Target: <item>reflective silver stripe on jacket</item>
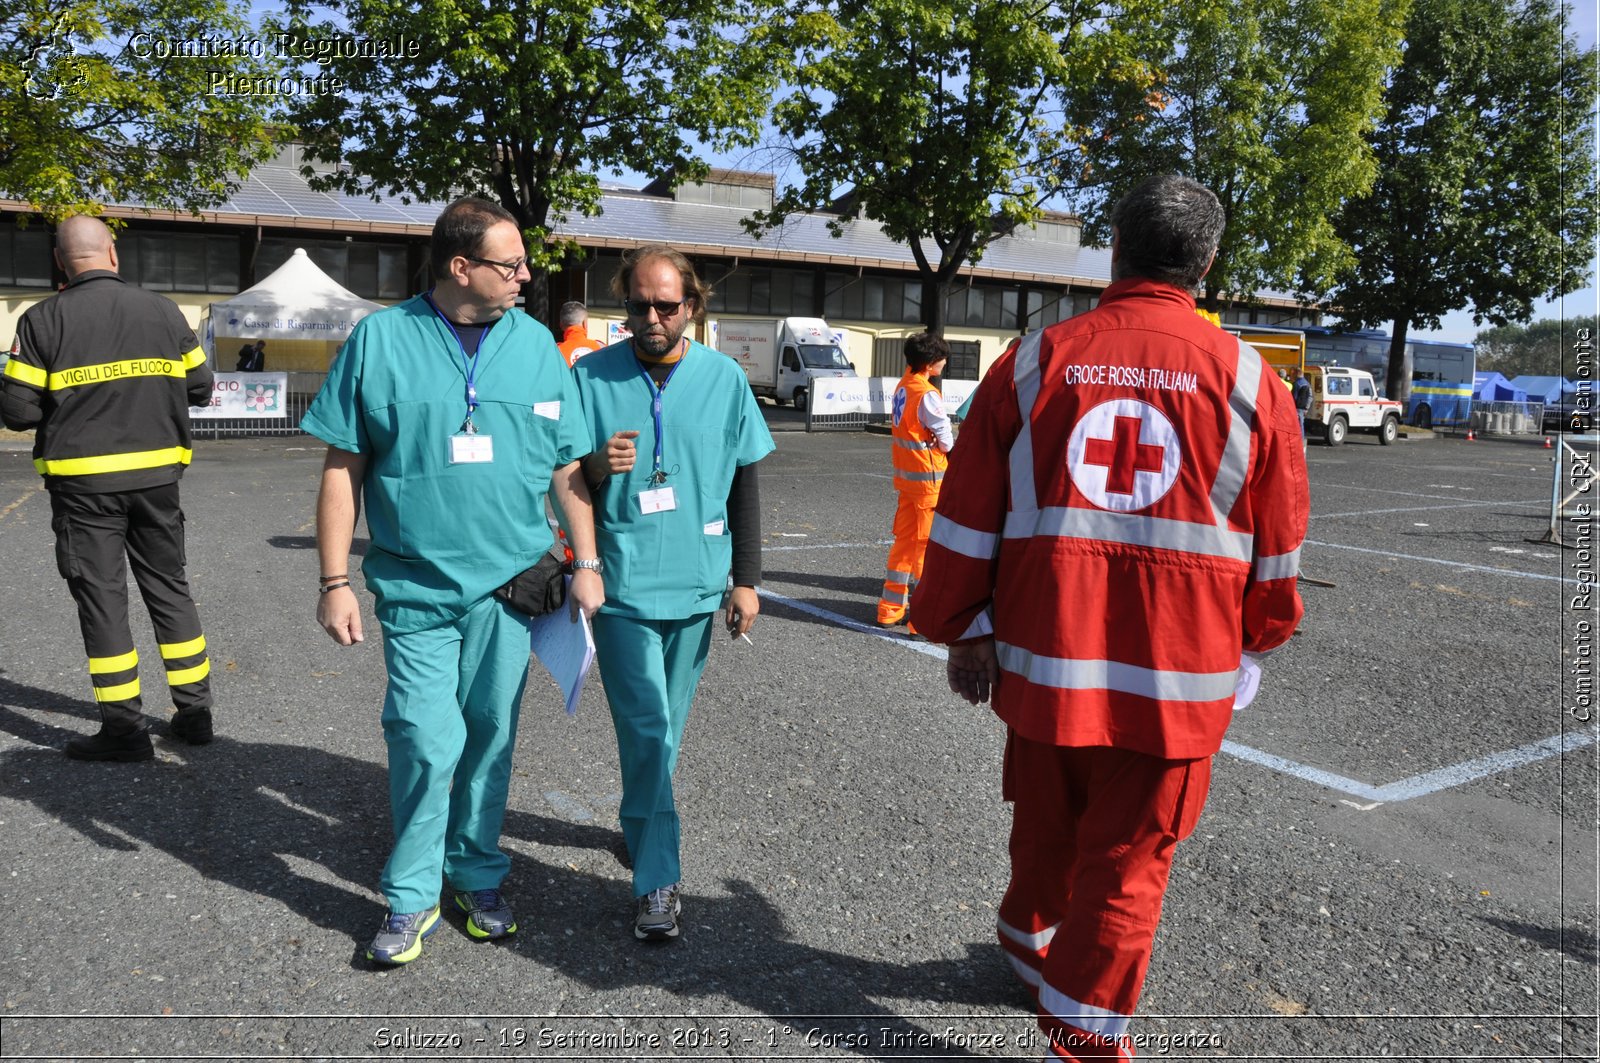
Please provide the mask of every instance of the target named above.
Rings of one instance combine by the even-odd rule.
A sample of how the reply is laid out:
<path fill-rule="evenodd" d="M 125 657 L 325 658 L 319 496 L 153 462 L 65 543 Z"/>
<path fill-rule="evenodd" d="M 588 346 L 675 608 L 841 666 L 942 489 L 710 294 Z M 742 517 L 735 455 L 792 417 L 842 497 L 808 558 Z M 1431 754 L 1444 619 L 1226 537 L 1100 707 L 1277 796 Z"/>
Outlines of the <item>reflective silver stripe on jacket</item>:
<path fill-rule="evenodd" d="M 917 441 L 895 437 L 893 439 L 894 445 L 905 449 L 919 451 L 935 449 L 935 442 Z"/>
<path fill-rule="evenodd" d="M 1237 669 L 1214 673 L 1163 671 L 1102 659 L 1066 659 L 1036 655 L 1024 648 L 997 641 L 995 645 L 1000 666 L 1008 672 L 1022 676 L 1036 685 L 1062 689 L 1089 690 L 1112 690 L 1167 702 L 1181 701 L 1210 702 L 1233 697 L 1238 676 Z"/>
<path fill-rule="evenodd" d="M 942 480 L 945 475 L 943 471 L 909 473 L 896 470 L 893 477 L 900 480 L 925 482 Z"/>
<path fill-rule="evenodd" d="M 1248 475 L 1253 424 L 1263 364 L 1259 354 L 1241 339 L 1238 343 L 1238 360 L 1235 373 L 1235 383 L 1229 397 L 1230 421 L 1227 439 L 1212 486 L 1210 498 L 1217 527 L 1225 528 Z"/>
<path fill-rule="evenodd" d="M 1259 557 L 1255 560 L 1251 576 L 1257 581 L 1261 582 L 1278 579 L 1292 579 L 1297 577 L 1299 573 L 1301 550 L 1297 549 L 1289 553 Z"/>
<path fill-rule="evenodd" d="M 1249 564 L 1253 551 L 1253 536 L 1221 527 L 1136 514 L 1129 514 L 1083 508 L 1053 507 L 1033 513 L 1014 512 L 1007 515 L 1004 538 L 1023 539 L 1037 535 L 1114 542 L 1226 558 Z"/>
<path fill-rule="evenodd" d="M 1036 331 L 1023 338 L 1018 345 L 1014 361 L 1014 379 L 1020 416 L 1020 430 L 1010 452 L 1010 485 L 1013 511 L 1030 512 L 1038 509 L 1034 470 L 1031 424 L 1032 415 L 1040 390 L 1040 353 L 1043 331 Z"/>
<path fill-rule="evenodd" d="M 997 534 L 979 531 L 962 525 L 941 514 L 936 513 L 930 531 L 930 540 L 958 554 L 981 560 L 990 560 L 997 554 L 1001 537 Z"/>
<path fill-rule="evenodd" d="M 992 611 L 992 606 L 986 608 L 977 615 L 965 631 L 958 637 L 957 642 L 993 634 Z"/>

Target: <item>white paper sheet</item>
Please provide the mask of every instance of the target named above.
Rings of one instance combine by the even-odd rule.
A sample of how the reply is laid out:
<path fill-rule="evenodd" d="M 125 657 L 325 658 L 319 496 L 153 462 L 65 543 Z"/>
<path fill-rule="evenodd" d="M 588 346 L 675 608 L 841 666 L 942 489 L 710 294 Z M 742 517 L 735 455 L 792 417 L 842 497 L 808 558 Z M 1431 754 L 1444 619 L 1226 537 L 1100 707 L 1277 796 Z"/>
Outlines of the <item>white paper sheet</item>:
<path fill-rule="evenodd" d="M 595 647 L 589 620 L 580 610 L 578 622 L 570 620 L 570 606 L 564 606 L 532 622 L 532 652 L 564 692 L 566 713 L 575 716 L 584 684 L 595 657 Z"/>

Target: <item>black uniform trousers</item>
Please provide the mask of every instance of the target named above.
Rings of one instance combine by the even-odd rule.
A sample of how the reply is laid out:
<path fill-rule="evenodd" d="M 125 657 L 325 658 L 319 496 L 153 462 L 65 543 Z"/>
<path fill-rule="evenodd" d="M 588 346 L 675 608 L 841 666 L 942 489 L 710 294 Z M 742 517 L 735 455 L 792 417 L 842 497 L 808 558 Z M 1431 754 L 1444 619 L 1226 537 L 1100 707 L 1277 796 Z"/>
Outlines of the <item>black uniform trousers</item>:
<path fill-rule="evenodd" d="M 144 730 L 137 657 L 129 625 L 127 570 L 131 567 L 156 635 L 174 705 L 180 713 L 211 708 L 209 661 L 198 614 L 190 595 L 185 569 L 184 519 L 179 502 L 179 484 L 175 482 L 146 489 L 104 493 L 50 492 L 58 567 L 77 605 L 90 676 L 106 734 L 124 734 Z"/>

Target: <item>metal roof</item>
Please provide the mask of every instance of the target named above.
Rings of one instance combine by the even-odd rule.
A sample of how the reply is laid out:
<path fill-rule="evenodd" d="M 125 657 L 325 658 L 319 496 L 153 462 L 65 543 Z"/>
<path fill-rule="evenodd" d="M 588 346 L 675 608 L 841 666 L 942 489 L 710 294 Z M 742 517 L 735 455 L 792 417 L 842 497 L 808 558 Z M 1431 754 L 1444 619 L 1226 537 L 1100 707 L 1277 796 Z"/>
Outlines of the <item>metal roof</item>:
<path fill-rule="evenodd" d="M 592 245 L 622 247 L 657 240 L 703 253 L 755 259 L 821 261 L 851 268 L 862 266 L 916 271 L 916 262 L 907 248 L 885 236 L 880 225 L 864 218 L 846 222 L 837 238 L 828 230 L 829 215 L 803 215 L 790 218 L 783 226 L 753 238 L 741 225 L 748 208 L 681 201 L 602 183 L 601 213 L 594 217 L 572 216 L 551 226 L 556 235 Z M 225 223 L 230 217 L 270 226 L 275 218 L 294 219 L 296 228 L 307 228 L 306 222 L 331 222 L 330 229 L 416 227 L 424 235 L 445 205 L 396 196 L 377 199 L 312 189 L 295 167 L 268 164 L 260 166 L 220 204 L 201 212 L 202 217 Z M 1030 230 L 993 242 L 977 265 L 961 271 L 979 276 L 1011 277 L 1102 286 L 1110 281 L 1110 249 L 1081 248 L 1051 240 L 1034 239 Z M 118 204 L 117 213 L 141 212 L 146 205 L 136 201 Z M 182 219 L 190 215 L 159 211 Z"/>
<path fill-rule="evenodd" d="M 749 212 L 745 207 L 681 201 L 601 182 L 601 213 L 596 217 L 574 216 L 553 224 L 555 234 L 600 249 L 622 249 L 653 240 L 669 243 L 692 255 L 809 263 L 848 269 L 866 268 L 915 272 L 917 263 L 907 247 L 887 238 L 878 223 L 860 218 L 843 224 L 837 238 L 827 227 L 833 215 L 798 215 L 758 238 L 747 233 L 740 222 Z M 202 220 L 336 232 L 400 233 L 425 237 L 444 205 L 397 196 L 374 198 L 313 190 L 295 166 L 262 164 L 219 206 L 200 212 Z M 1039 237 L 1029 228 L 993 242 L 976 265 L 965 266 L 960 274 L 973 278 L 1101 288 L 1111 282 L 1109 248 L 1091 248 Z M 1258 293 L 1256 301 L 1295 306 L 1292 294 L 1270 291 Z M 139 203 L 123 203 L 107 212 L 124 215 L 148 213 Z M 194 215 L 171 211 L 147 211 L 155 215 L 190 222 Z"/>

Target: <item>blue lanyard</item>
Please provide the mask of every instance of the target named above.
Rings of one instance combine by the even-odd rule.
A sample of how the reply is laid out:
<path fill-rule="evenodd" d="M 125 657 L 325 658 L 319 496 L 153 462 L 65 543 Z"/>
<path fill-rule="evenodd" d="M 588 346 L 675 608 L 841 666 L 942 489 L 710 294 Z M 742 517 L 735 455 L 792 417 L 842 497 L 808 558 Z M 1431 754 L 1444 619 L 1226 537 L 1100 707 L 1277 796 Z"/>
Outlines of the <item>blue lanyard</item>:
<path fill-rule="evenodd" d="M 666 378 L 658 388 L 644 366 L 640 364 L 640 371 L 652 393 L 652 413 L 655 437 L 651 482 L 655 484 L 665 483 L 666 475 L 662 470 L 663 464 L 663 444 L 664 434 L 662 418 L 662 392 L 684 361 L 681 357 L 669 371 Z"/>
<path fill-rule="evenodd" d="M 477 358 L 468 356 L 458 331 L 455 326 L 442 311 L 433 300 L 430 292 L 423 296 L 449 330 L 456 343 L 462 359 L 466 381 L 466 391 L 467 415 L 461 430 L 469 435 L 476 434 L 477 430 L 473 422 L 473 415 L 479 403 L 475 383 L 475 375 L 478 362 Z M 484 331 L 479 341 L 479 351 L 482 352 L 483 342 L 487 335 L 492 323 Z"/>

